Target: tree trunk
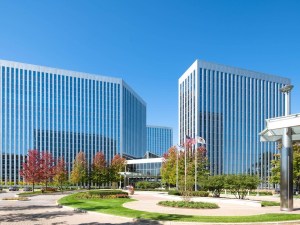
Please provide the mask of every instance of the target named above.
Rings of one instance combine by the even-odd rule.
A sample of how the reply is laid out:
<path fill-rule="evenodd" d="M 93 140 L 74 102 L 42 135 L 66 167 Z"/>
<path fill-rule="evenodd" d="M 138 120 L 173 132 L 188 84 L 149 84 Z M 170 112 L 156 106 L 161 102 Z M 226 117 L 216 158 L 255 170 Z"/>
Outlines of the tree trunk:
<path fill-rule="evenodd" d="M 32 192 L 34 192 L 34 183 L 33 181 Z"/>
<path fill-rule="evenodd" d="M 63 182 L 60 182 L 61 193 L 62 192 L 63 194 Z"/>

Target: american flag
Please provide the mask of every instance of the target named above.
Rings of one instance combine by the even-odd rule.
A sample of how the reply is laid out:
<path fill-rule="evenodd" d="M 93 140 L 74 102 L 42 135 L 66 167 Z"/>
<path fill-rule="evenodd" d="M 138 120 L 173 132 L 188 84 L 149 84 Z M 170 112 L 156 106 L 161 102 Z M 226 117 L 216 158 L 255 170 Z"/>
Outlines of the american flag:
<path fill-rule="evenodd" d="M 186 143 L 189 144 L 196 144 L 196 140 L 195 139 L 190 137 L 191 136 L 186 135 Z"/>

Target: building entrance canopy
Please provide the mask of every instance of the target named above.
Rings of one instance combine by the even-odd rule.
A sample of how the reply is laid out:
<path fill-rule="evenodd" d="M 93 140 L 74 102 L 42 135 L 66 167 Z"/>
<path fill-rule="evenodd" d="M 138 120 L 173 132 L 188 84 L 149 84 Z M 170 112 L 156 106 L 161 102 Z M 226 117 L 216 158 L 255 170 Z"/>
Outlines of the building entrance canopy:
<path fill-rule="evenodd" d="M 284 128 L 290 128 L 292 131 L 292 141 L 296 141 L 300 140 L 300 112 L 299 114 L 295 114 L 286 116 L 279 117 L 268 119 L 266 119 L 266 128 L 259 134 L 260 136 L 260 140 L 263 142 L 274 141 L 278 141 L 282 139 Z"/>

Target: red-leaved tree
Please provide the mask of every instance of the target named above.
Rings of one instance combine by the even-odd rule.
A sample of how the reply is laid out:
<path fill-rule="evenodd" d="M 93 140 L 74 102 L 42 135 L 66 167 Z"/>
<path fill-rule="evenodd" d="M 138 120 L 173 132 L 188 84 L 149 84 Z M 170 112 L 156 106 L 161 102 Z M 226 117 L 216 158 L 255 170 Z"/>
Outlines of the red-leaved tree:
<path fill-rule="evenodd" d="M 20 174 L 23 178 L 25 182 L 32 184 L 32 190 L 34 193 L 34 185 L 42 180 L 43 176 L 43 171 L 41 167 L 41 155 L 39 151 L 37 150 L 29 150 L 28 153 L 26 160 L 23 164 L 23 167 L 21 171 L 20 169 Z"/>
<path fill-rule="evenodd" d="M 111 164 L 109 170 L 109 177 L 111 182 L 117 182 L 121 180 L 121 177 L 120 172 L 124 172 L 126 164 L 126 159 L 122 157 L 118 154 L 116 155 L 115 155 L 111 162 Z"/>
<path fill-rule="evenodd" d="M 106 162 L 104 154 L 101 152 L 97 152 L 95 156 L 94 157 L 92 167 L 92 175 L 93 181 L 98 185 L 100 189 L 100 185 L 106 182 L 107 182 L 107 174 L 108 174 Z"/>
<path fill-rule="evenodd" d="M 54 170 L 55 165 L 54 164 L 54 159 L 51 153 L 45 151 L 41 153 L 41 162 L 42 178 L 42 182 L 46 183 L 45 184 L 46 190 L 47 192 L 47 186 L 48 184 L 54 176 L 55 175 Z"/>

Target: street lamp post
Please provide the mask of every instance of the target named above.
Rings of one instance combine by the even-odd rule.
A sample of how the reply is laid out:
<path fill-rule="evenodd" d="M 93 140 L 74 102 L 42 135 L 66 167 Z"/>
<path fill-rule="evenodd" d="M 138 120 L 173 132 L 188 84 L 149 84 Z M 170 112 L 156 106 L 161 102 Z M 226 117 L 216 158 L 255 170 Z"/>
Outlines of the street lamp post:
<path fill-rule="evenodd" d="M 281 201 L 280 208 L 283 211 L 293 211 L 293 162 L 292 139 L 292 135 L 291 131 L 292 131 L 290 127 L 283 129 L 282 143 L 282 147 L 280 161 L 281 166 L 280 175 L 280 197 Z M 290 115 L 290 100 L 291 98 L 290 93 L 294 85 L 287 85 L 279 90 L 285 95 L 285 116 Z"/>

